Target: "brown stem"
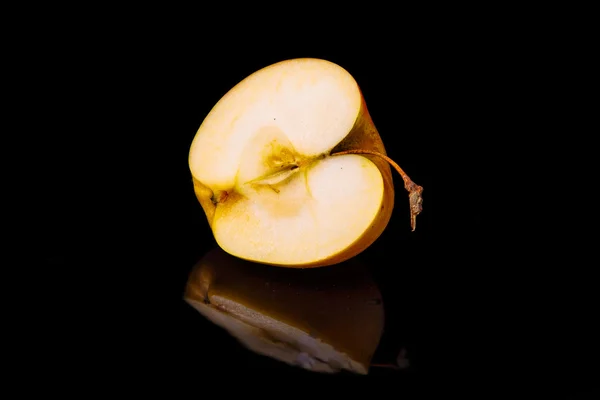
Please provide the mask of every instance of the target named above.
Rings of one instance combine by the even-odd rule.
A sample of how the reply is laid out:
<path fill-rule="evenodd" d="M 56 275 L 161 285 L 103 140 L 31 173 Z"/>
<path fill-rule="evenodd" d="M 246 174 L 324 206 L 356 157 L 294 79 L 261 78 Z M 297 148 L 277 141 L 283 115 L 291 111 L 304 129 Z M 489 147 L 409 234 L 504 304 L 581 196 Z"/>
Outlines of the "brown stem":
<path fill-rule="evenodd" d="M 416 217 L 422 210 L 422 203 L 423 201 L 422 196 L 423 188 L 413 182 L 397 163 L 385 155 L 374 151 L 357 149 L 355 150 L 346 150 L 331 154 L 332 156 L 336 155 L 353 154 L 368 154 L 377 156 L 382 158 L 392 165 L 401 176 L 404 182 L 405 188 L 409 193 L 409 198 L 411 214 L 411 227 L 413 232 L 416 228 Z"/>

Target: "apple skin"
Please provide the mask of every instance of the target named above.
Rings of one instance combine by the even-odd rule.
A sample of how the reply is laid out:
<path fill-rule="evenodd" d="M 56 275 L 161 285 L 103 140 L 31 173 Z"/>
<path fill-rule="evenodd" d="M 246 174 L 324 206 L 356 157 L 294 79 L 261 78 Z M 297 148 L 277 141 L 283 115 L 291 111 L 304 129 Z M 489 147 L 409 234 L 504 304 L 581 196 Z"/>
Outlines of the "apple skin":
<path fill-rule="evenodd" d="M 342 251 L 327 258 L 312 263 L 294 264 L 280 264 L 270 263 L 254 260 L 250 261 L 287 268 L 313 268 L 334 265 L 347 260 L 361 253 L 377 240 L 385 229 L 391 217 L 394 205 L 394 185 L 390 166 L 384 159 L 376 156 L 366 154 L 361 156 L 367 158 L 375 164 L 381 173 L 384 184 L 384 195 L 379 212 L 368 229 L 353 243 Z M 385 147 L 368 111 L 364 97 L 361 91 L 361 107 L 353 127 L 345 138 L 332 150 L 330 154 L 347 150 L 355 149 L 375 151 L 386 156 Z M 213 202 L 214 192 L 193 177 L 194 192 L 205 213 L 208 222 L 212 229 L 216 206 Z M 233 193 L 227 200 L 231 205 L 236 199 L 237 194 Z"/>

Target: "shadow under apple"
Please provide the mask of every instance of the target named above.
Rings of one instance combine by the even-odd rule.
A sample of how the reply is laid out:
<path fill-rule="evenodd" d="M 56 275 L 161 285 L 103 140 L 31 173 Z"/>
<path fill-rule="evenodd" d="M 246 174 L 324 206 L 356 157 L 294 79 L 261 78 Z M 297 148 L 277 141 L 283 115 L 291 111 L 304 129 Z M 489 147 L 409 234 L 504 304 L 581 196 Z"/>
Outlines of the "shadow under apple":
<path fill-rule="evenodd" d="M 365 266 L 355 258 L 328 268 L 310 269 L 287 269 L 258 264 L 233 257 L 219 248 L 215 248 L 204 256 L 193 268 L 186 285 L 184 300 L 209 320 L 227 331 L 247 348 L 259 354 L 315 372 L 333 373 L 345 370 L 359 374 L 367 374 L 371 360 L 380 342 L 384 325 L 384 309 L 381 294 Z"/>

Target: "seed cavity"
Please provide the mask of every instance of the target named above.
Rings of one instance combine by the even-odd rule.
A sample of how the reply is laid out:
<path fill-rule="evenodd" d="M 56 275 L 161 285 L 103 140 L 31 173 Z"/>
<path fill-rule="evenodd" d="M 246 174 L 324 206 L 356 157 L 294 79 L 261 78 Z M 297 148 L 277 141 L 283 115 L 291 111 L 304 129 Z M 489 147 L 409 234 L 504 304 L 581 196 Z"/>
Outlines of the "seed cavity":
<path fill-rule="evenodd" d="M 269 173 L 265 175 L 255 179 L 246 182 L 246 184 L 262 185 L 273 185 L 281 183 L 288 179 L 298 171 L 298 165 L 292 165 L 285 168 L 274 173 Z"/>

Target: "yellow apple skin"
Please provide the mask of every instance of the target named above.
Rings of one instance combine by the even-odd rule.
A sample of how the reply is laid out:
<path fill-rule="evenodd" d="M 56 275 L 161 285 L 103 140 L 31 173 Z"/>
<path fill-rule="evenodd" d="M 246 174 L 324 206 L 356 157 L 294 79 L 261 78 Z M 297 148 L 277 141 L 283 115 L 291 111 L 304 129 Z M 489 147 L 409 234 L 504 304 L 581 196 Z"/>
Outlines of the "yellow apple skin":
<path fill-rule="evenodd" d="M 379 157 L 366 154 L 361 156 L 366 157 L 376 165 L 381 173 L 384 184 L 384 195 L 379 212 L 369 228 L 353 243 L 342 251 L 318 262 L 292 265 L 288 264 L 273 264 L 255 260 L 249 260 L 266 264 L 289 268 L 309 268 L 322 267 L 337 264 L 353 257 L 365 250 L 382 234 L 390 220 L 394 204 L 394 187 L 390 167 L 387 161 Z M 364 97 L 361 92 L 361 107 L 354 125 L 349 133 L 330 153 L 332 154 L 346 150 L 357 149 L 375 151 L 386 156 L 385 147 L 368 111 Z M 194 192 L 206 215 L 208 222 L 212 229 L 215 210 L 217 206 L 213 201 L 214 192 L 193 177 Z M 225 201 L 231 204 L 239 198 L 238 194 L 231 192 Z"/>
<path fill-rule="evenodd" d="M 190 273 L 185 289 L 184 300 L 194 307 L 194 303 L 210 304 L 210 296 L 221 296 L 246 306 L 258 313 L 299 329 L 317 339 L 334 346 L 337 351 L 347 355 L 361 365 L 361 373 L 366 374 L 383 332 L 385 317 L 382 296 L 365 265 L 356 258 L 331 269 L 316 270 L 298 275 L 301 271 L 278 268 L 252 263 L 230 255 L 221 249 L 217 248 L 210 251 L 198 261 Z"/>

